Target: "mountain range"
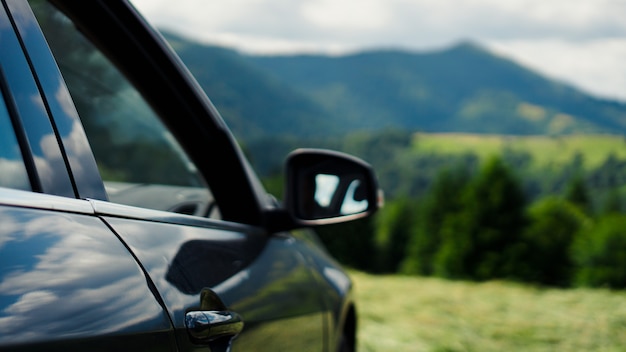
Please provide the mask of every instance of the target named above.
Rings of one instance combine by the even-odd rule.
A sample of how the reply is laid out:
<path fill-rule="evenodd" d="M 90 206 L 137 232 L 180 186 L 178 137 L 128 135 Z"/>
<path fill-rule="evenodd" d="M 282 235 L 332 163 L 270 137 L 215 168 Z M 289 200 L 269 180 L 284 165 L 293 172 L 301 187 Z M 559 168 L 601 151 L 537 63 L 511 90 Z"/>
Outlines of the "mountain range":
<path fill-rule="evenodd" d="M 308 55 L 264 56 L 243 54 L 231 49 L 203 44 L 168 33 L 163 34 L 207 93 L 237 137 L 246 140 L 288 135 L 298 138 L 333 136 L 342 136 L 351 131 L 404 130 L 419 132 L 464 132 L 509 135 L 557 135 L 595 133 L 626 134 L 626 104 L 594 97 L 565 84 L 545 77 L 508 59 L 495 55 L 473 42 L 463 42 L 443 50 L 424 52 L 393 50 L 370 51 L 341 56 Z"/>

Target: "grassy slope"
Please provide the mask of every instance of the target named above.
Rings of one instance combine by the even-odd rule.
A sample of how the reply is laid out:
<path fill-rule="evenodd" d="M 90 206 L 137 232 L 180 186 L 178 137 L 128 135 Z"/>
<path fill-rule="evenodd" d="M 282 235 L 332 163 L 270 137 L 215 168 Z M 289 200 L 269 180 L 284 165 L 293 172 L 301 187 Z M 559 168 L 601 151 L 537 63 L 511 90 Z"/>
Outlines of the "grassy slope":
<path fill-rule="evenodd" d="M 482 158 L 501 152 L 505 147 L 515 151 L 526 151 L 533 157 L 534 166 L 543 168 L 551 166 L 556 167 L 564 165 L 570 162 L 575 154 L 579 151 L 584 156 L 585 168 L 593 168 L 602 164 L 610 153 L 614 153 L 619 159 L 626 159 L 626 140 L 623 136 L 613 135 L 588 135 L 550 136 L 514 136 L 486 135 L 455 133 L 446 133 L 424 134 L 420 133 L 415 135 L 413 146 L 413 151 L 419 153 L 458 154 L 472 152 Z"/>
<path fill-rule="evenodd" d="M 626 344 L 626 292 L 612 292 L 607 290 L 579 289 L 566 290 L 537 288 L 502 282 L 473 283 L 448 281 L 439 279 L 401 276 L 375 276 L 358 272 L 352 272 L 360 316 L 358 337 L 360 351 L 623 351 Z"/>

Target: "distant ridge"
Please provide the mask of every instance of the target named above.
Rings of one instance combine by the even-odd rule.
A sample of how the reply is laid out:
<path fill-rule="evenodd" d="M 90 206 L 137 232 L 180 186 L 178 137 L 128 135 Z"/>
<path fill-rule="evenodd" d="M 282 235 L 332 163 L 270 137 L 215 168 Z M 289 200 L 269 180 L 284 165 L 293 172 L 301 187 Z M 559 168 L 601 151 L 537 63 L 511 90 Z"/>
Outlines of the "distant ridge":
<path fill-rule="evenodd" d="M 463 132 L 520 135 L 554 135 L 588 133 L 626 134 L 626 104 L 595 98 L 567 85 L 548 79 L 512 61 L 495 55 L 473 42 L 464 42 L 443 50 L 419 53 L 397 50 L 377 50 L 336 57 L 317 55 L 263 56 L 244 55 L 228 49 L 202 45 L 165 33 L 167 38 L 213 101 L 237 136 L 248 138 L 287 135 L 306 137 L 338 135 L 355 130 L 399 129 L 427 132 Z"/>

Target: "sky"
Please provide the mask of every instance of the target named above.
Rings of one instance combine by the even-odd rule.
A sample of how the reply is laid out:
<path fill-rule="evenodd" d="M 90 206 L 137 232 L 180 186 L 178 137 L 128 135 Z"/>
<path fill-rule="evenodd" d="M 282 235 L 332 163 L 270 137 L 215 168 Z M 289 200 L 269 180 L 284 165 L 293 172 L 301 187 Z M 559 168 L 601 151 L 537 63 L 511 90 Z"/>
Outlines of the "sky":
<path fill-rule="evenodd" d="M 231 47 L 243 53 L 272 54 L 314 53 L 334 55 L 342 55 L 365 50 L 384 49 L 400 49 L 417 52 L 445 49 L 462 41 L 472 41 L 501 56 L 508 58 L 551 78 L 569 84 L 597 97 L 626 102 L 626 0 L 230 0 L 226 1 L 206 0 L 130 0 L 151 24 L 160 29 L 166 29 L 203 43 Z"/>

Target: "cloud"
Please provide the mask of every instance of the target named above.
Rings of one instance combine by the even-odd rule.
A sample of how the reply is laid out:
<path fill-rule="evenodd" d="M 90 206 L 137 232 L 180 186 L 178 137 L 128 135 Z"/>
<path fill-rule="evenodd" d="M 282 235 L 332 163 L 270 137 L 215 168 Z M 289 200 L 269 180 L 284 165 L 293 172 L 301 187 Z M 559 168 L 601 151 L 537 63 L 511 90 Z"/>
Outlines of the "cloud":
<path fill-rule="evenodd" d="M 294 41 L 298 38 L 304 41 L 318 40 L 326 43 L 331 37 L 350 45 L 349 40 L 356 40 L 362 45 L 372 41 L 406 42 L 406 38 L 414 38 L 414 44 L 456 40 L 461 37 L 475 37 L 479 39 L 520 39 L 554 37 L 570 40 L 626 36 L 626 24 L 621 17 L 626 11 L 626 2 L 622 0 L 551 1 L 539 0 L 438 0 L 345 0 L 340 2 L 329 0 L 318 0 L 303 2 L 284 0 L 230 0 L 228 4 L 193 0 L 181 0 L 174 3 L 168 1 L 134 0 L 135 4 L 156 24 L 179 29 L 202 36 L 227 34 L 244 37 L 272 37 L 276 39 Z"/>
<path fill-rule="evenodd" d="M 36 215 L 31 210 L 12 210 L 10 214 L 0 211 L 0 218 L 16 218 L 21 220 L 20 224 L 0 228 L 0 238 L 5 238 L 2 249 L 4 270 L 0 275 L 0 333 L 4 341 L 18 342 L 29 341 L 55 336 L 61 338 L 70 334 L 74 336 L 92 336 L 96 333 L 126 332 L 137 331 L 139 322 L 153 321 L 163 314 L 161 308 L 152 298 L 146 285 L 145 277 L 126 249 L 99 219 L 59 213 L 49 216 L 37 211 Z M 21 245 L 20 255 L 7 255 L 9 245 Z"/>
<path fill-rule="evenodd" d="M 352 0 L 346 1 L 324 0 L 315 1 L 303 3 L 301 7 L 302 17 L 314 26 L 328 30 L 346 32 L 346 31 L 377 30 L 384 29 L 392 20 L 389 7 L 381 0 Z"/>
<path fill-rule="evenodd" d="M 30 190 L 30 185 L 26 169 L 22 160 L 17 160 L 0 157 L 0 186 L 5 187 L 24 190 Z M 2 243 L 1 239 L 0 243 Z"/>
<path fill-rule="evenodd" d="M 626 10 L 626 0 L 556 0 L 550 1 L 538 0 L 343 0 L 339 2 L 330 0 L 295 1 L 289 0 L 232 0 L 227 3 L 195 0 L 180 0 L 176 2 L 158 0 L 133 0 L 134 4 L 158 27 L 165 28 L 204 42 L 232 47 L 245 52 L 272 54 L 307 52 L 339 54 L 374 48 L 401 48 L 411 50 L 426 50 L 445 47 L 462 40 L 473 40 L 553 77 L 576 85 L 596 94 L 626 100 L 626 83 L 618 77 L 626 77 L 626 71 L 622 64 L 626 58 L 619 47 L 626 39 L 626 22 L 622 18 Z"/>
<path fill-rule="evenodd" d="M 583 41 L 567 41 L 558 39 L 546 38 L 548 39 L 536 40 L 495 41 L 488 42 L 488 46 L 494 51 L 517 61 L 524 65 L 553 78 L 565 81 L 593 95 L 611 99 L 626 100 L 626 71 L 623 64 L 626 60 L 626 38 L 612 38 Z"/>

